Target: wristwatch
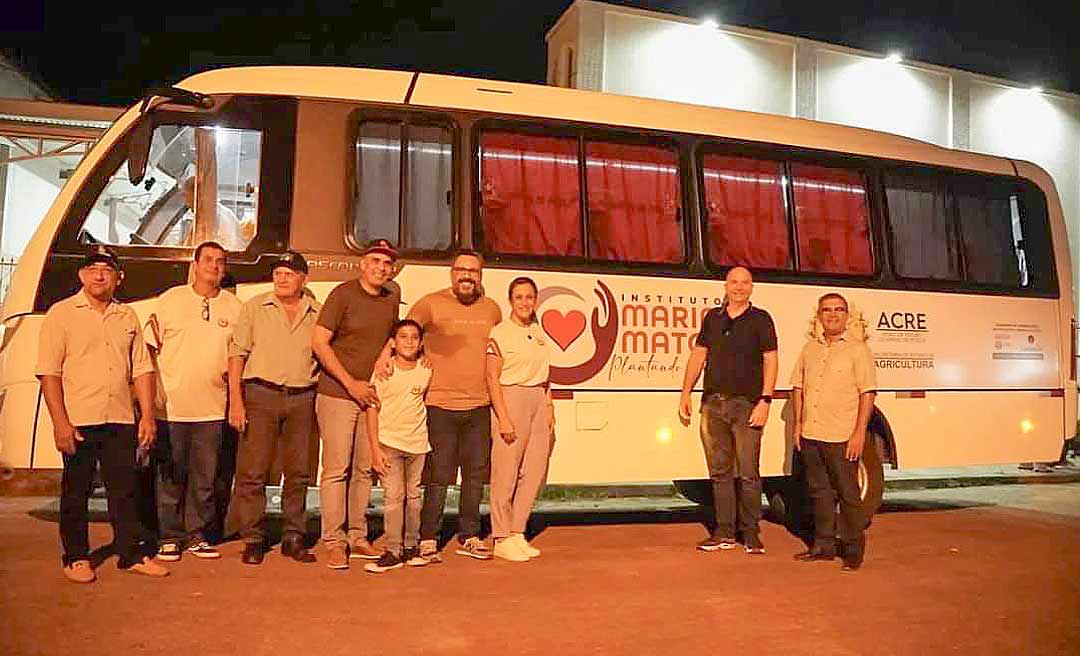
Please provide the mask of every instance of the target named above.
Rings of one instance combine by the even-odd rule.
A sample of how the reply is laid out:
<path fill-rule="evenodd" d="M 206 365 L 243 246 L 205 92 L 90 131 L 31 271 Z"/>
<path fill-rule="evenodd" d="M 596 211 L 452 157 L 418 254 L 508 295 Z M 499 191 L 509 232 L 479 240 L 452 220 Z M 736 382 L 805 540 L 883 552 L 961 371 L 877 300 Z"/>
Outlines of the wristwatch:
<path fill-rule="evenodd" d="M 771 395 L 764 394 L 759 396 L 757 400 L 761 402 L 765 402 L 767 404 L 771 404 L 772 399 Z"/>

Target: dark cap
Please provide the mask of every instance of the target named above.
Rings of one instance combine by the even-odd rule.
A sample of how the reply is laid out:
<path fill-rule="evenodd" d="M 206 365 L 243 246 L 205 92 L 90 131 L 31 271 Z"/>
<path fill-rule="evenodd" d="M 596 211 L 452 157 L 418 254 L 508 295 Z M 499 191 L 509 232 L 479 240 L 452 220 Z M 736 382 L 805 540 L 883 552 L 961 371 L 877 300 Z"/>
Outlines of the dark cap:
<path fill-rule="evenodd" d="M 91 247 L 84 256 L 80 268 L 84 268 L 100 262 L 108 265 L 115 270 L 121 270 L 119 259 L 112 251 L 103 245 L 98 244 Z"/>
<path fill-rule="evenodd" d="M 362 255 L 366 255 L 374 253 L 386 255 L 393 260 L 397 260 L 398 254 L 394 246 L 387 239 L 375 239 L 367 242 Z"/>
<path fill-rule="evenodd" d="M 288 250 L 279 257 L 273 265 L 273 269 L 280 267 L 286 267 L 296 272 L 308 274 L 308 265 L 304 257 L 298 251 Z"/>

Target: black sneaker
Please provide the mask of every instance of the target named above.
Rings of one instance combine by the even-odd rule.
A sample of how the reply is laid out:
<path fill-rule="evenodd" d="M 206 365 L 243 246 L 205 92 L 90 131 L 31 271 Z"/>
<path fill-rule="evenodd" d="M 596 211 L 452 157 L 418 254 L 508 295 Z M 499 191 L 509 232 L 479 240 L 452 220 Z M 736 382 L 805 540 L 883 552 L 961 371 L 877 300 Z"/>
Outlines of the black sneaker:
<path fill-rule="evenodd" d="M 697 549 L 707 552 L 711 552 L 719 550 L 730 550 L 735 548 L 737 542 L 732 538 L 723 538 L 715 536 L 710 536 L 697 544 Z"/>
<path fill-rule="evenodd" d="M 745 538 L 744 545 L 745 552 L 748 554 L 765 554 L 766 552 L 765 548 L 758 535 L 754 534 Z"/>
<path fill-rule="evenodd" d="M 401 557 L 401 560 L 406 564 L 413 567 L 419 567 L 429 565 L 429 560 L 421 556 L 418 547 L 404 547 Z"/>
<path fill-rule="evenodd" d="M 400 556 L 396 555 L 389 551 L 386 551 L 374 562 L 367 563 L 364 567 L 365 571 L 373 573 L 381 573 L 396 569 L 403 567 L 404 562 Z"/>
<path fill-rule="evenodd" d="M 217 559 L 221 557 L 221 554 L 214 548 L 209 545 L 207 541 L 203 540 L 199 540 L 188 547 L 187 552 L 201 559 Z"/>

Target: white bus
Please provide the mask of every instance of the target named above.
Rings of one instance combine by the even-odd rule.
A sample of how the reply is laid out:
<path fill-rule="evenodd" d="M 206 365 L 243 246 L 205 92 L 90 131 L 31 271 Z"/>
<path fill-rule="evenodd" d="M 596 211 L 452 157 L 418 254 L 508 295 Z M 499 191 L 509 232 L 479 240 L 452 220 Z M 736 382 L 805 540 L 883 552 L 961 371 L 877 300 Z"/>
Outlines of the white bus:
<path fill-rule="evenodd" d="M 507 311 L 506 283 L 527 273 L 541 286 L 539 318 L 553 342 L 558 435 L 549 478 L 553 484 L 702 480 L 706 474 L 696 422 L 684 429 L 676 416 L 685 360 L 704 313 L 721 302 L 725 269 L 743 263 L 756 275 L 753 302 L 773 314 L 779 333 L 780 377 L 762 447 L 762 475 L 783 476 L 793 469 L 788 378 L 821 293 L 840 290 L 866 321 L 880 385 L 863 472 L 866 495 L 880 500 L 883 463 L 910 468 L 1055 460 L 1077 422 L 1072 274 L 1061 207 L 1050 176 L 1030 163 L 957 151 L 882 133 L 804 120 L 567 89 L 417 73 L 341 68 L 266 67 L 222 69 L 194 76 L 129 109 L 108 130 L 70 178 L 22 257 L 3 310 L 0 388 L 0 458 L 18 469 L 41 470 L 62 465 L 34 370 L 41 316 L 52 303 L 76 291 L 78 261 L 87 243 L 110 243 L 126 263 L 120 297 L 141 313 L 163 289 L 186 282 L 193 244 L 214 234 L 229 213 L 244 227 L 229 267 L 242 300 L 269 289 L 270 262 L 287 247 L 302 251 L 312 264 L 311 288 L 320 298 L 358 271 L 358 244 L 378 236 L 397 242 L 403 254 L 397 280 L 405 306 L 448 283 L 448 264 L 455 248 L 474 247 L 486 256 L 485 288 Z M 183 193 L 186 179 L 195 178 L 194 202 Z"/>

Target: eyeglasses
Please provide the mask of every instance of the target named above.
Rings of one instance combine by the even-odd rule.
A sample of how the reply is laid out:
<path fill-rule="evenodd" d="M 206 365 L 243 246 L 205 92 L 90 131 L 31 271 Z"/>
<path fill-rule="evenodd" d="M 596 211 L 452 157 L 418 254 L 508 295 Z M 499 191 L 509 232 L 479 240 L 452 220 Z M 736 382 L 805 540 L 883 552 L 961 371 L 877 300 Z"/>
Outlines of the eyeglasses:
<path fill-rule="evenodd" d="M 847 313 L 849 309 L 842 307 L 837 307 L 833 308 L 819 308 L 819 312 L 822 314 L 838 313 Z"/>
<path fill-rule="evenodd" d="M 202 305 L 202 316 L 203 320 L 209 322 L 210 320 L 210 303 L 208 298 L 203 298 Z"/>
<path fill-rule="evenodd" d="M 451 271 L 457 274 L 472 274 L 477 275 L 481 273 L 481 269 L 477 268 L 457 267 L 452 267 Z"/>

